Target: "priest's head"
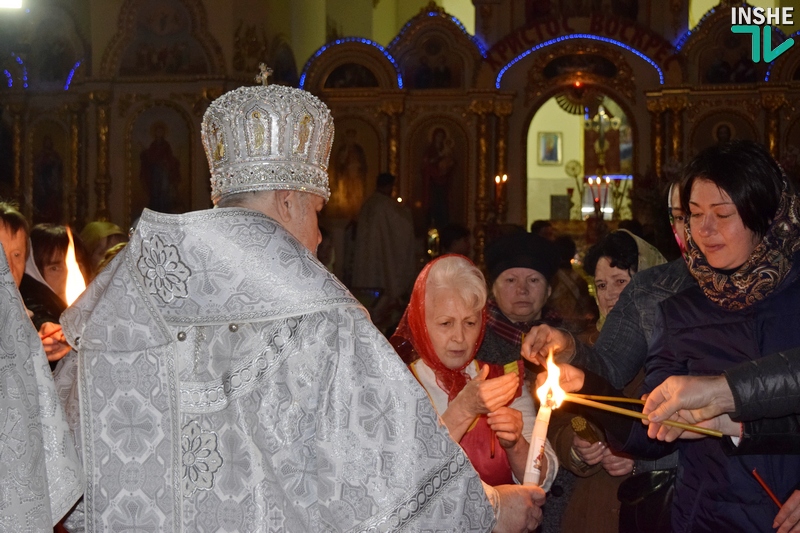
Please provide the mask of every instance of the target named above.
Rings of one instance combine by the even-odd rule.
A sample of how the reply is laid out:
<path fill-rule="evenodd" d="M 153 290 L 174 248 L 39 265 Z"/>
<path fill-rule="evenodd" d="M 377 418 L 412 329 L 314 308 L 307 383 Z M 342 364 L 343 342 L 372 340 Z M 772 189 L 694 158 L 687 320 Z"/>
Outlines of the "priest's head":
<path fill-rule="evenodd" d="M 334 132 L 333 120 L 327 106 L 316 97 L 302 90 L 277 85 L 243 87 L 224 94 L 210 105 L 204 116 L 202 124 L 202 139 L 211 172 L 211 199 L 217 207 L 243 207 L 259 211 L 275 219 L 306 247 L 314 253 L 321 239 L 317 221 L 318 214 L 330 196 L 329 180 L 327 170 Z"/>

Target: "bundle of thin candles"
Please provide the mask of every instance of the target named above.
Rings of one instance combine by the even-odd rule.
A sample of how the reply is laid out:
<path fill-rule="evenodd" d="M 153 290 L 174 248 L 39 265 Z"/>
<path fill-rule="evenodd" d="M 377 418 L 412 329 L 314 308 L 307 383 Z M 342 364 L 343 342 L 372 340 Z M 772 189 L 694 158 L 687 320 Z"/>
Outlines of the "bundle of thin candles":
<path fill-rule="evenodd" d="M 581 395 L 567 393 L 564 400 L 624 415 L 645 420 L 649 417 L 642 413 L 605 404 L 585 398 Z M 712 436 L 720 437 L 724 436 L 722 432 L 698 426 L 665 419 L 662 424 Z M 621 397 L 600 397 L 607 401 L 621 402 L 626 400 L 630 402 L 632 399 Z M 635 403 L 642 403 L 641 400 L 634 400 Z"/>

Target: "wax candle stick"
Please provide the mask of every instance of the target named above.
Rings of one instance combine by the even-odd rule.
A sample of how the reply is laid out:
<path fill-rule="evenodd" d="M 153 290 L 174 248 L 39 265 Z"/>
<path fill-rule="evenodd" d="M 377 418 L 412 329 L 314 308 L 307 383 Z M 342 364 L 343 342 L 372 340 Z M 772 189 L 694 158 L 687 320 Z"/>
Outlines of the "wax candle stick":
<path fill-rule="evenodd" d="M 548 405 L 542 403 L 537 414 L 526 464 L 523 482 L 524 485 L 539 485 L 543 463 L 545 459 L 544 455 L 548 428 L 552 410 Z"/>

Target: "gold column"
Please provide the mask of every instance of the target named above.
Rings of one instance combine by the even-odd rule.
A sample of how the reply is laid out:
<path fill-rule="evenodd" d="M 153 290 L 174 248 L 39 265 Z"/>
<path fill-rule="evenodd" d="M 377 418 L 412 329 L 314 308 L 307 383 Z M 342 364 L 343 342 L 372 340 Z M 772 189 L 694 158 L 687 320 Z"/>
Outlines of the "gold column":
<path fill-rule="evenodd" d="M 65 223 L 72 226 L 76 224 L 77 220 L 77 194 L 79 173 L 80 130 L 81 113 L 84 107 L 82 103 L 71 103 L 66 106 L 69 118 L 69 138 L 70 142 L 68 179 L 66 191 L 63 198 L 64 204 L 64 212 L 66 217 Z"/>
<path fill-rule="evenodd" d="M 381 106 L 381 111 L 387 115 L 388 119 L 388 127 L 389 159 L 388 163 L 389 171 L 394 176 L 398 176 L 399 133 L 399 118 L 403 111 L 404 106 L 402 101 L 384 101 Z"/>
<path fill-rule="evenodd" d="M 22 152 L 22 139 L 23 133 L 22 116 L 24 112 L 24 104 L 11 104 L 6 107 L 11 116 L 12 128 L 13 175 L 13 197 L 20 202 L 22 194 L 21 188 L 22 184 L 22 163 L 23 159 Z"/>
<path fill-rule="evenodd" d="M 95 91 L 90 94 L 91 101 L 95 102 L 97 114 L 97 173 L 95 184 L 97 199 L 96 210 L 94 216 L 94 220 L 108 220 L 110 214 L 108 208 L 108 201 L 110 180 L 108 156 L 109 152 L 109 124 L 111 91 Z"/>
<path fill-rule="evenodd" d="M 647 105 L 648 110 L 651 116 L 651 135 L 652 157 L 652 169 L 659 178 L 662 178 L 664 155 L 664 144 L 662 120 L 662 116 L 663 108 L 662 103 L 658 100 L 648 100 Z"/>
<path fill-rule="evenodd" d="M 662 105 L 662 109 L 669 109 L 672 118 L 671 141 L 671 156 L 677 163 L 682 163 L 683 159 L 683 112 L 688 104 L 687 98 L 683 96 L 674 96 L 665 100 Z"/>
<path fill-rule="evenodd" d="M 781 107 L 787 103 L 785 97 L 782 93 L 772 92 L 761 94 L 762 105 L 765 110 L 765 131 L 768 150 L 773 158 L 778 159 L 779 155 L 779 111 Z"/>
<path fill-rule="evenodd" d="M 496 175 L 502 175 L 507 174 L 508 130 L 508 116 L 512 113 L 513 106 L 511 101 L 496 101 L 494 105 L 494 113 L 497 117 L 496 130 Z M 504 222 L 507 209 L 506 195 L 505 188 L 506 184 L 503 184 L 502 194 L 496 199 L 497 219 L 499 223 Z"/>
<path fill-rule="evenodd" d="M 478 159 L 476 210 L 477 214 L 477 222 L 475 230 L 475 261 L 479 268 L 483 268 L 485 261 L 484 255 L 489 204 L 487 196 L 490 178 L 487 168 L 488 158 L 487 114 L 493 111 L 494 106 L 492 100 L 473 100 L 469 107 L 469 111 L 477 115 L 478 125 L 478 135 L 477 139 L 478 147 L 477 153 Z"/>

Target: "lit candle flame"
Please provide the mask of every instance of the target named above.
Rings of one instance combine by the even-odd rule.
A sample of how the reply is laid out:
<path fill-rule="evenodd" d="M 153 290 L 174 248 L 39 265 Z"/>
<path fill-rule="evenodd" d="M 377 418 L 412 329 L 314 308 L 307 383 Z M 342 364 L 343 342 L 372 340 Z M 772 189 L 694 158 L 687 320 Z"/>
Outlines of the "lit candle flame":
<path fill-rule="evenodd" d="M 69 239 L 69 244 L 65 258 L 67 270 L 67 275 L 66 292 L 67 304 L 70 305 L 85 291 L 86 285 L 78 264 L 76 260 L 74 243 L 71 231 L 67 226 L 67 232 Z"/>
<path fill-rule="evenodd" d="M 495 178 L 496 185 L 497 184 L 499 184 L 501 180 L 501 179 L 499 175 L 498 174 Z"/>
<path fill-rule="evenodd" d="M 559 407 L 566 397 L 566 393 L 561 387 L 559 383 L 560 375 L 560 369 L 554 362 L 552 348 L 546 361 L 547 373 L 547 380 L 536 391 L 538 397 L 543 405 L 553 408 Z"/>

